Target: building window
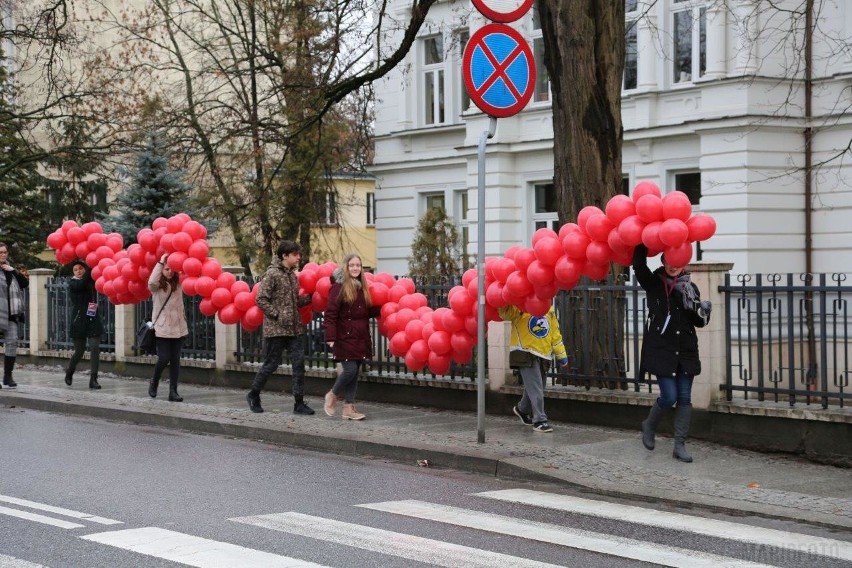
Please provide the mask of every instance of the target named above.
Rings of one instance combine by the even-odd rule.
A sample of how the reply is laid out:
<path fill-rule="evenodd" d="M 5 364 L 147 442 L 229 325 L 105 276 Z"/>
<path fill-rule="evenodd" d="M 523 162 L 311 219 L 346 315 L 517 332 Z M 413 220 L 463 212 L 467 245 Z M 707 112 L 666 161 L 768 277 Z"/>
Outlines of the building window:
<path fill-rule="evenodd" d="M 315 195 L 314 199 L 314 203 L 316 215 L 316 223 L 324 225 L 337 225 L 336 193 L 332 192 L 322 192 Z"/>
<path fill-rule="evenodd" d="M 557 203 L 555 187 L 553 183 L 541 183 L 533 185 L 533 192 L 534 208 L 532 217 L 533 223 L 533 232 L 543 228 L 550 228 L 558 232 L 560 225 L 558 218 Z"/>
<path fill-rule="evenodd" d="M 678 84 L 691 82 L 705 75 L 706 69 L 706 9 L 689 1 L 676 0 L 674 4 L 683 4 L 682 8 L 677 6 L 673 12 L 672 28 L 673 48 L 673 83 Z"/>
<path fill-rule="evenodd" d="M 446 212 L 446 208 L 445 197 L 443 193 L 435 193 L 431 194 L 425 194 L 424 198 L 426 210 L 434 209 L 439 208 Z"/>
<path fill-rule="evenodd" d="M 429 125 L 445 123 L 445 96 L 444 73 L 444 48 L 442 36 L 438 35 L 422 39 L 423 53 L 424 122 Z"/>
<path fill-rule="evenodd" d="M 638 0 L 625 0 L 625 13 L 628 13 L 636 11 L 638 7 Z"/>
<path fill-rule="evenodd" d="M 701 176 L 700 172 L 683 172 L 674 174 L 674 188 L 688 195 L 691 205 L 696 206 L 700 205 L 701 193 Z"/>
<path fill-rule="evenodd" d="M 623 175 L 622 180 L 621 188 L 621 192 L 623 195 L 630 196 L 630 179 L 629 175 Z"/>
<path fill-rule="evenodd" d="M 623 90 L 631 90 L 637 88 L 638 74 L 638 57 L 637 28 L 638 20 L 635 15 L 628 14 L 625 24 L 625 59 L 623 77 Z"/>
<path fill-rule="evenodd" d="M 376 215 L 375 206 L 376 208 L 375 193 L 373 192 L 366 192 L 366 226 L 375 226 Z"/>
<path fill-rule="evenodd" d="M 464 50 L 470 38 L 470 32 L 466 29 L 461 29 L 456 32 L 456 38 L 458 45 L 458 65 L 456 65 L 458 72 L 456 80 L 458 85 L 459 95 L 460 110 L 459 114 L 466 112 L 471 107 L 471 100 L 463 81 L 462 74 L 462 62 Z"/>
<path fill-rule="evenodd" d="M 468 253 L 468 246 L 470 241 L 469 234 L 469 225 L 470 225 L 468 213 L 468 190 L 455 191 L 455 221 L 460 230 L 462 244 L 462 252 L 466 257 Z"/>
<path fill-rule="evenodd" d="M 532 30 L 531 37 L 533 44 L 533 55 L 536 68 L 536 80 L 533 98 L 533 102 L 545 102 L 550 100 L 550 84 L 549 75 L 544 60 L 544 51 L 545 47 L 542 32 L 540 19 L 537 7 L 533 6 L 533 11 Z"/>

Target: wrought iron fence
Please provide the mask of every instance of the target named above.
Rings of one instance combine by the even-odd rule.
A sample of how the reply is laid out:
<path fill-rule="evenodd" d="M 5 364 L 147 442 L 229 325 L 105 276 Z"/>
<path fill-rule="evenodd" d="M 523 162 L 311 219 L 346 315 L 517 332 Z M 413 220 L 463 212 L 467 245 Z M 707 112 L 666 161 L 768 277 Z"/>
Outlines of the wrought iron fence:
<path fill-rule="evenodd" d="M 24 296 L 24 313 L 27 314 L 23 322 L 18 322 L 18 346 L 22 348 L 29 348 L 30 344 L 29 335 L 29 316 L 28 318 L 29 310 L 29 295 L 25 291 Z"/>
<path fill-rule="evenodd" d="M 73 349 L 73 340 L 70 336 L 71 314 L 71 304 L 69 294 L 69 277 L 60 276 L 49 279 L 46 285 L 47 291 L 47 306 L 48 328 L 47 345 L 48 349 Z M 98 310 L 103 323 L 104 332 L 101 338 L 101 352 L 115 352 L 115 306 L 103 295 L 98 295 Z"/>
<path fill-rule="evenodd" d="M 729 401 L 736 392 L 746 399 L 785 401 L 791 406 L 803 401 L 808 405 L 815 403 L 826 409 L 831 401 L 843 407 L 850 398 L 849 387 L 850 362 L 849 355 L 850 321 L 847 297 L 852 287 L 844 285 L 846 274 L 795 274 L 736 275 L 737 284 L 731 283 L 731 275 L 726 275 L 723 291 L 727 305 L 726 338 L 728 366 L 725 388 Z"/>

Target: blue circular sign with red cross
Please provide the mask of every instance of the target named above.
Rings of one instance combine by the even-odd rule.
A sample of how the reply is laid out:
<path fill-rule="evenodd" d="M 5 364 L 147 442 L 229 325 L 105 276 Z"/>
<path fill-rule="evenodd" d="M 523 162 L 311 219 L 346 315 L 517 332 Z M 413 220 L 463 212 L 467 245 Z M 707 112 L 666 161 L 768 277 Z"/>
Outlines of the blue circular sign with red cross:
<path fill-rule="evenodd" d="M 532 7 L 534 0 L 472 0 L 474 5 L 485 17 L 496 22 L 506 23 L 515 21 L 521 18 Z"/>
<path fill-rule="evenodd" d="M 515 115 L 525 107 L 533 95 L 535 83 L 536 70 L 532 52 L 528 44 L 521 34 L 513 28 L 502 24 L 489 24 L 475 32 L 466 45 L 463 57 L 463 77 L 468 94 L 477 107 L 489 115 L 498 118 L 503 118 Z"/>

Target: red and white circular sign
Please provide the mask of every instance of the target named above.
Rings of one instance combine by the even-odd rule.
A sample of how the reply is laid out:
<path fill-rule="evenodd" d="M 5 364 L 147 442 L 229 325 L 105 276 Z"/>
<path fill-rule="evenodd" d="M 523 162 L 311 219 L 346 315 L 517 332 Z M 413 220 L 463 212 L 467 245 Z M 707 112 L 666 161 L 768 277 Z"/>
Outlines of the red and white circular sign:
<path fill-rule="evenodd" d="M 496 22 L 505 23 L 516 21 L 529 11 L 533 4 L 534 0 L 472 0 L 474 5 L 485 17 Z"/>

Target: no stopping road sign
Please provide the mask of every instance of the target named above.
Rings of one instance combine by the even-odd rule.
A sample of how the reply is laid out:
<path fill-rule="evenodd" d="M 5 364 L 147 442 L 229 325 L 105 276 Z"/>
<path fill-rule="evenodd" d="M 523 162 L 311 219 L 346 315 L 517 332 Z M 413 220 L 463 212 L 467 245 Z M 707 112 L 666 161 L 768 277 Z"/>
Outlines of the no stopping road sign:
<path fill-rule="evenodd" d="M 532 51 L 521 34 L 511 27 L 501 24 L 488 24 L 473 34 L 466 46 L 463 57 L 463 75 L 466 88 L 471 99 L 481 110 L 494 117 L 501 118 L 509 117 L 521 111 L 533 96 L 536 72 Z"/>

